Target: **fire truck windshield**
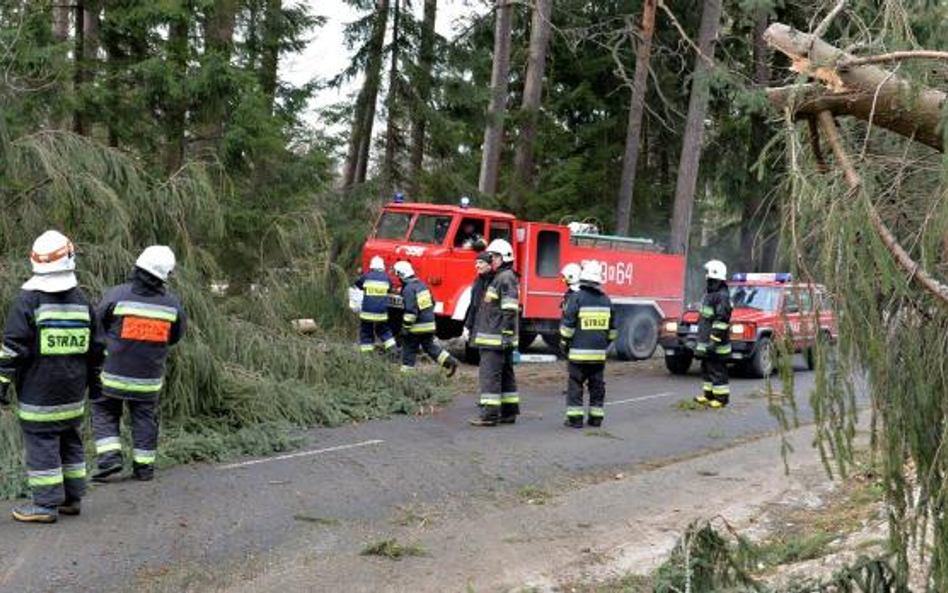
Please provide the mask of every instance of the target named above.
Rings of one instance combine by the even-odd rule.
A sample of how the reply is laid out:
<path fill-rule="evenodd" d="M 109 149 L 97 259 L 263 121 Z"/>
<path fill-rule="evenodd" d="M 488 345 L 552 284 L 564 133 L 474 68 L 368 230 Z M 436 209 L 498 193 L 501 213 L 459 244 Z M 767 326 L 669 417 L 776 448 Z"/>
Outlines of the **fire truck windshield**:
<path fill-rule="evenodd" d="M 443 243 L 451 224 L 452 217 L 448 216 L 425 214 L 419 214 L 408 240 L 412 242 L 434 244 L 439 245 Z"/>
<path fill-rule="evenodd" d="M 403 240 L 407 232 L 411 220 L 412 214 L 408 213 L 392 212 L 384 212 L 381 217 L 378 224 L 376 234 L 376 239 L 393 240 Z"/>
<path fill-rule="evenodd" d="M 730 290 L 732 305 L 735 308 L 747 308 L 765 311 L 775 311 L 778 305 L 781 289 L 776 287 L 746 286 L 734 286 Z"/>

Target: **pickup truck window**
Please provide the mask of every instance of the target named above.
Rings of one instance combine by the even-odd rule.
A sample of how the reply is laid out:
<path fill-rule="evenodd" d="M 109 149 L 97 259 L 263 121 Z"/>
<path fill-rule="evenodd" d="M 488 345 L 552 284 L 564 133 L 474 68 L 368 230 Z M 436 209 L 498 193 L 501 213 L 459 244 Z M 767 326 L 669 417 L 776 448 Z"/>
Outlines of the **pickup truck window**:
<path fill-rule="evenodd" d="M 408 240 L 412 242 L 434 244 L 439 245 L 443 243 L 451 224 L 452 218 L 449 216 L 445 216 L 425 214 L 420 214 L 417 219 Z"/>
<path fill-rule="evenodd" d="M 509 222 L 505 221 L 492 221 L 490 225 L 490 240 L 499 239 L 503 239 L 512 243 L 511 234 L 511 226 Z"/>
<path fill-rule="evenodd" d="M 477 218 L 463 218 L 455 237 L 454 244 L 455 248 L 482 250 L 486 247 L 485 237 L 485 220 Z"/>
<path fill-rule="evenodd" d="M 412 215 L 408 213 L 388 212 L 384 212 L 381 217 L 378 224 L 376 234 L 377 239 L 395 240 L 404 239 L 409 227 Z"/>
<path fill-rule="evenodd" d="M 751 286 L 734 286 L 730 290 L 732 305 L 735 308 L 747 308 L 765 311 L 775 311 L 778 305 L 781 289 L 773 287 Z"/>

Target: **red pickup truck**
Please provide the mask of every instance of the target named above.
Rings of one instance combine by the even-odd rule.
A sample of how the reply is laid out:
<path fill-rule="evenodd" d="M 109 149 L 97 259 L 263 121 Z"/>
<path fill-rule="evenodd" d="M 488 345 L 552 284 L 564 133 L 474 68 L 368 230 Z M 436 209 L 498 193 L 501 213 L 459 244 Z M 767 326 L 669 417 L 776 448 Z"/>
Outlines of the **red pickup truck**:
<path fill-rule="evenodd" d="M 836 321 L 822 285 L 793 283 L 790 273 L 770 274 L 735 274 L 729 287 L 733 309 L 731 321 L 732 364 L 757 377 L 767 377 L 775 371 L 778 342 L 787 340 L 794 353 L 804 353 L 809 369 L 815 366 L 814 349 L 817 339 L 833 344 L 838 336 Z M 664 350 L 666 367 L 673 374 L 687 374 L 694 358 L 699 314 L 697 309 L 689 309 L 679 318 L 669 318 L 664 321 L 659 342 Z"/>

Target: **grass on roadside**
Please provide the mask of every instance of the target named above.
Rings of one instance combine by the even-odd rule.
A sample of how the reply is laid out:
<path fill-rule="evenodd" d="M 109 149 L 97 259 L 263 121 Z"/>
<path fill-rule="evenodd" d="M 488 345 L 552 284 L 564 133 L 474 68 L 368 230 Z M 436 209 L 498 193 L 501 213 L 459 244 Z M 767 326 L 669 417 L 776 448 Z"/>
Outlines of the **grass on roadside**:
<path fill-rule="evenodd" d="M 394 538 L 370 544 L 361 551 L 361 555 L 366 556 L 378 556 L 394 560 L 400 560 L 406 557 L 421 557 L 427 555 L 423 548 L 415 544 L 400 544 L 397 539 Z"/>

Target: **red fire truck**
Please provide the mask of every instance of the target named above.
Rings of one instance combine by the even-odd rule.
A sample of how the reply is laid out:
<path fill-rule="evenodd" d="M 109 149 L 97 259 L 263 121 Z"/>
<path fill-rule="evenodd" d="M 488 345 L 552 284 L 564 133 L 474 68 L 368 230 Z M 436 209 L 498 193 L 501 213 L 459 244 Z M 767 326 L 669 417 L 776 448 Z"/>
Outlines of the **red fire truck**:
<path fill-rule="evenodd" d="M 515 270 L 520 274 L 521 296 L 521 347 L 526 348 L 539 334 L 547 344 L 556 347 L 559 342 L 560 303 L 566 290 L 559 273 L 565 264 L 595 261 L 601 266 L 606 281 L 604 288 L 615 304 L 619 337 L 615 345 L 616 357 L 626 360 L 650 358 L 656 347 L 661 319 L 681 315 L 683 303 L 684 257 L 666 254 L 650 240 L 605 236 L 562 225 L 522 221 L 507 213 L 459 206 L 418 203 L 391 203 L 386 205 L 363 249 L 362 264 L 364 270 L 373 256 L 381 256 L 389 270 L 396 261 L 405 260 L 411 263 L 420 279 L 428 284 L 436 300 L 437 336 L 442 339 L 460 336 L 470 300 L 470 288 L 475 276 L 475 247 L 499 238 L 509 241 L 515 249 Z"/>

